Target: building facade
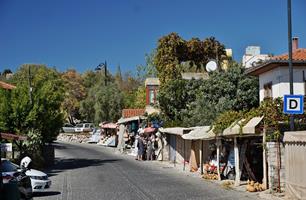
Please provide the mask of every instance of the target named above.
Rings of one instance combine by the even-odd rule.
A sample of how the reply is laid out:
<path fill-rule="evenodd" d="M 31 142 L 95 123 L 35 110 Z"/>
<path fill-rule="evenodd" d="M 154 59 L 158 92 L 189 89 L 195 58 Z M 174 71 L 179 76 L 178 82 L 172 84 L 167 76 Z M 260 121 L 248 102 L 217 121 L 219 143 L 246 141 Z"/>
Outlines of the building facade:
<path fill-rule="evenodd" d="M 289 74 L 288 59 L 288 54 L 282 54 L 284 55 L 275 56 L 266 61 L 262 64 L 252 67 L 246 70 L 246 74 L 257 76 L 259 77 L 259 90 L 260 102 L 266 98 L 273 98 L 282 97 L 286 94 L 290 94 Z M 298 48 L 298 40 L 294 37 L 293 46 L 293 51 L 292 55 L 293 59 L 293 80 L 294 94 L 301 95 L 306 95 L 306 49 Z"/>

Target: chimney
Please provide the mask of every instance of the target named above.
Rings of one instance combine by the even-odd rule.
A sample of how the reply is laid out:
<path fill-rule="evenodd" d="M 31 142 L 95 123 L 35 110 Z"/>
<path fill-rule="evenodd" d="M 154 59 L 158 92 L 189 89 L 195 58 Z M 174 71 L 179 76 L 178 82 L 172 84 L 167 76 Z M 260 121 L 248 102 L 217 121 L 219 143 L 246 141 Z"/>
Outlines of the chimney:
<path fill-rule="evenodd" d="M 294 51 L 298 49 L 298 37 L 293 37 L 292 40 L 292 51 Z"/>

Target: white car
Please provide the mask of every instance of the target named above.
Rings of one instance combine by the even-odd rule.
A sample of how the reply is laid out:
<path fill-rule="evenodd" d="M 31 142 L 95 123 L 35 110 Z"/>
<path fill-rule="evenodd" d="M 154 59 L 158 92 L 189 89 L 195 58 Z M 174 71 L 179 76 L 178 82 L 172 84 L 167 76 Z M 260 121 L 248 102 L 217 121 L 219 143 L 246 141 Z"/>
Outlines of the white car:
<path fill-rule="evenodd" d="M 77 124 L 74 129 L 75 132 L 78 133 L 87 132 L 91 132 L 94 128 L 94 124 L 92 123 L 80 123 L 82 124 Z"/>
<path fill-rule="evenodd" d="M 25 168 L 27 169 L 25 173 L 28 177 L 30 177 L 32 189 L 33 192 L 41 192 L 51 187 L 51 181 L 45 173 L 34 169 L 28 169 L 28 166 L 31 161 L 32 160 L 28 157 L 26 157 L 21 160 L 21 168 Z"/>
<path fill-rule="evenodd" d="M 32 191 L 35 192 L 40 192 L 45 190 L 46 189 L 50 188 L 51 184 L 51 180 L 49 180 L 48 175 L 43 172 L 34 169 L 30 169 L 26 171 L 26 175 L 30 177 L 32 187 Z"/>

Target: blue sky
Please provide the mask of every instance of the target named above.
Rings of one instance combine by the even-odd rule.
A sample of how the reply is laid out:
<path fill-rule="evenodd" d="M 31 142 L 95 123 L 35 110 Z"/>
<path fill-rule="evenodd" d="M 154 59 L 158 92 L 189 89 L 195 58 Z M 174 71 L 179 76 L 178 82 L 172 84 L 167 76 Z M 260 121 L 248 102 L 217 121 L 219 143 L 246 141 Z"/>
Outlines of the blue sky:
<path fill-rule="evenodd" d="M 72 67 L 81 72 L 94 68 L 106 59 L 110 71 L 115 72 L 118 65 L 120 64 L 122 71 L 135 71 L 137 65 L 145 63 L 145 54 L 150 52 L 156 47 L 158 38 L 171 32 L 176 32 L 183 38 L 187 40 L 193 37 L 203 39 L 210 36 L 214 36 L 228 48 L 232 48 L 235 61 L 240 61 L 247 45 L 260 45 L 262 53 L 272 53 L 276 55 L 286 52 L 288 48 L 287 33 L 287 0 L 258 0 L 254 1 L 242 0 L 108 0 L 0 0 L 0 71 L 7 67 L 14 71 L 23 63 L 41 63 L 50 66 L 56 66 L 61 72 Z M 299 47 L 306 47 L 306 0 L 292 0 L 293 36 L 299 36 Z"/>

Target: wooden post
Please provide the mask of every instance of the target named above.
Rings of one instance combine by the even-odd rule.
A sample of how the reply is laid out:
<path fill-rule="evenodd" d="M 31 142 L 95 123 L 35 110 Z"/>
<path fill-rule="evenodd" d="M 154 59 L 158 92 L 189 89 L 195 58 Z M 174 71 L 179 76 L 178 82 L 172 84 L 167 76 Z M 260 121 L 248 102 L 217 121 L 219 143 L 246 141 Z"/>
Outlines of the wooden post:
<path fill-rule="evenodd" d="M 268 189 L 266 188 L 268 187 L 267 182 L 267 165 L 266 150 L 266 127 L 264 124 L 263 133 L 263 142 L 262 140 L 263 146 L 263 181 L 262 181 L 264 188 Z"/>
<path fill-rule="evenodd" d="M 200 164 L 201 174 L 202 176 L 204 172 L 203 167 L 203 152 L 204 154 L 203 149 L 203 140 L 201 140 L 201 144 L 200 155 Z"/>
<path fill-rule="evenodd" d="M 240 169 L 239 165 L 240 167 L 239 161 L 240 157 L 239 159 L 239 149 L 237 143 L 237 137 L 234 137 L 234 148 L 235 164 L 235 186 L 239 186 L 240 184 Z"/>
<path fill-rule="evenodd" d="M 220 144 L 221 142 L 219 138 L 217 140 L 217 166 L 218 180 L 221 180 L 220 167 Z"/>
<path fill-rule="evenodd" d="M 185 171 L 186 162 L 185 158 L 186 160 L 186 155 L 185 142 L 185 138 L 184 140 L 184 144 L 183 142 L 184 146 L 183 144 L 184 148 L 184 154 L 183 163 L 184 161 L 183 170 Z"/>

